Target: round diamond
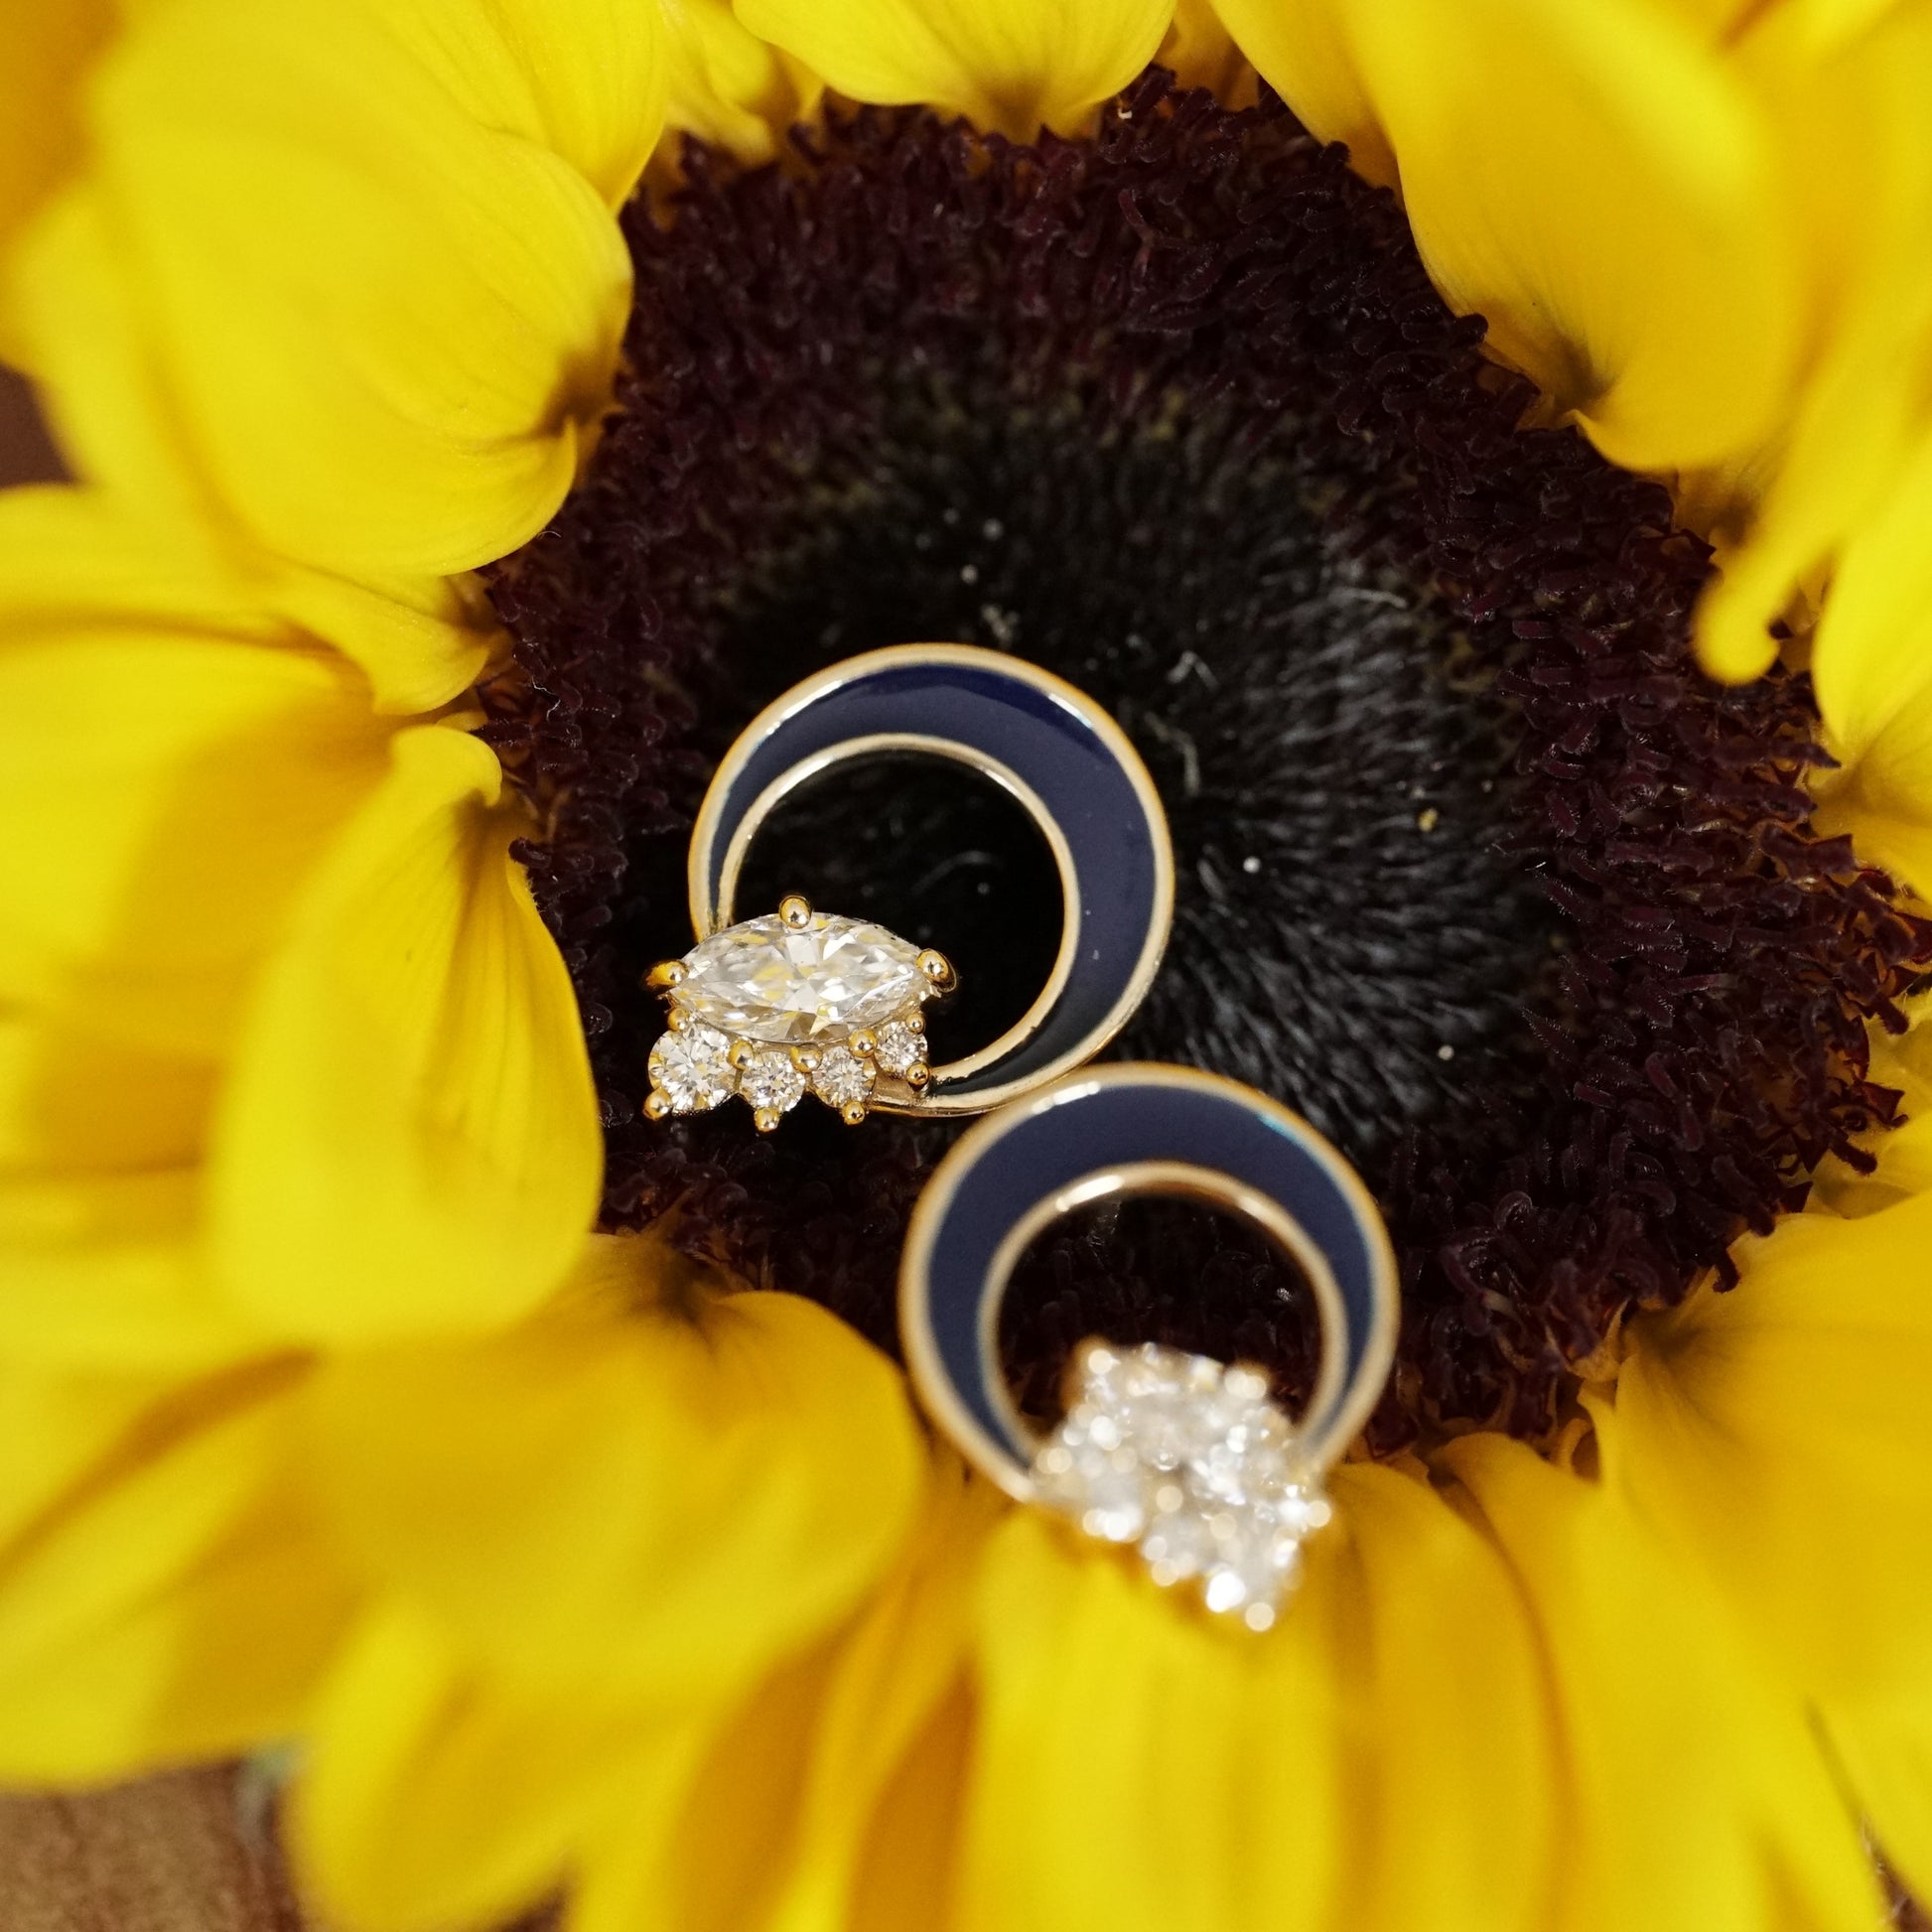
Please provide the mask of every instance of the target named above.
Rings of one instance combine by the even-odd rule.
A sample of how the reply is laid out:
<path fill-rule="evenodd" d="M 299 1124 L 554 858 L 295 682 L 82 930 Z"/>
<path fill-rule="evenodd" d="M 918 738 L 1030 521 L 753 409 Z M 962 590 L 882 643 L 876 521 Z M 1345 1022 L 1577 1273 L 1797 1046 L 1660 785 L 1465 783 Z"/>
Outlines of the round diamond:
<path fill-rule="evenodd" d="M 901 1079 L 914 1065 L 925 1063 L 927 1047 L 922 1028 L 902 1020 L 895 1020 L 880 1028 L 877 1033 L 877 1047 L 874 1057 L 879 1070 Z"/>
<path fill-rule="evenodd" d="M 1127 1350 L 1090 1342 L 1076 1352 L 1067 1414 L 1035 1459 L 1034 1471 L 1041 1496 L 1067 1512 L 1087 1533 L 1110 1541 L 1137 1542 L 1156 1582 L 1169 1586 L 1192 1577 L 1208 1608 L 1264 1630 L 1299 1575 L 1301 1542 L 1330 1513 L 1285 1414 L 1269 1399 L 1267 1378 L 1256 1370 L 1149 1344 Z"/>
<path fill-rule="evenodd" d="M 795 1043 L 843 1037 L 853 1029 L 877 1027 L 916 1003 L 930 987 L 918 965 L 918 949 L 879 924 L 817 912 L 799 929 L 772 913 L 713 933 L 684 957 L 685 976 L 673 995 L 678 1006 L 733 1036 L 776 1043 Z"/>
<path fill-rule="evenodd" d="M 756 1111 L 783 1113 L 795 1106 L 805 1091 L 805 1078 L 785 1050 L 767 1049 L 755 1054 L 740 1074 L 739 1093 Z"/>
<path fill-rule="evenodd" d="M 874 1067 L 842 1044 L 825 1048 L 811 1076 L 812 1091 L 829 1106 L 840 1108 L 855 1101 L 864 1102 L 870 1097 L 876 1078 Z"/>
<path fill-rule="evenodd" d="M 734 1091 L 738 1078 L 728 1059 L 729 1039 L 713 1028 L 693 1024 L 678 1032 L 666 1032 L 656 1042 L 648 1055 L 647 1068 L 652 1087 L 665 1095 L 676 1115 L 712 1109 Z"/>

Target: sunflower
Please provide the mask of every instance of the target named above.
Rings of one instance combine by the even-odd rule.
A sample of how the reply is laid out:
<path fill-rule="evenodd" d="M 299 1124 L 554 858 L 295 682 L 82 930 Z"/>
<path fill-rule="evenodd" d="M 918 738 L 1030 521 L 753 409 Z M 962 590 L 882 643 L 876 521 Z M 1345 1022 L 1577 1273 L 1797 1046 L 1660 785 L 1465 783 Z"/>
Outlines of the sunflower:
<path fill-rule="evenodd" d="M 0 499 L 0 806 L 11 873 L 1 926 L 0 1776 L 67 1785 L 239 1752 L 280 1767 L 286 1837 L 332 1923 L 481 1927 L 561 1893 L 575 1927 L 1089 1926 L 1869 1927 L 1883 1911 L 1875 1861 L 1932 1893 L 1932 1654 L 1920 1633 L 1932 1509 L 1923 990 L 1932 963 L 1927 561 L 1931 22 L 1918 7 L 1573 0 L 1002 4 L 827 0 L 172 0 L 34 16 L 10 65 L 31 97 L 0 168 L 0 340 L 32 376 L 76 482 Z M 643 1121 L 644 964 L 677 950 L 681 843 L 710 762 L 766 698 L 852 650 L 921 636 L 1012 648 L 1093 691 L 1137 740 L 1169 803 L 1182 884 L 1171 960 L 1126 1045 L 1242 1076 L 1302 1108 L 1345 1147 L 1380 1196 L 1404 1259 L 1400 1359 L 1290 1615 L 1246 1642 L 972 1482 L 919 1433 L 890 1354 L 897 1241 L 943 1126 Z M 1037 983 L 1050 874 L 996 803 L 898 781 L 806 800 L 759 865 L 961 956 L 960 1028 L 991 1028 Z M 1015 1385 L 1041 1408 L 1085 1333 L 1263 1360 L 1292 1394 L 1311 1368 L 1275 1264 L 1221 1224 L 1152 1207 L 1063 1227 L 1030 1255 L 1003 1339 Z"/>

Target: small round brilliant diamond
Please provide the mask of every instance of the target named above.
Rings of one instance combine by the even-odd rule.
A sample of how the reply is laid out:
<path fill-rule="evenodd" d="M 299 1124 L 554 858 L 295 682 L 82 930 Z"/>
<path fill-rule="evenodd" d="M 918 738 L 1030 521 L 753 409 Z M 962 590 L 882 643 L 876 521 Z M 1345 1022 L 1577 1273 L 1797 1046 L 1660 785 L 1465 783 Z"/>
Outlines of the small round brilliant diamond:
<path fill-rule="evenodd" d="M 788 1052 L 777 1049 L 767 1049 L 754 1054 L 740 1075 L 739 1093 L 756 1112 L 785 1113 L 794 1107 L 805 1091 L 805 1077 L 793 1062 Z"/>
<path fill-rule="evenodd" d="M 1195 1579 L 1207 1608 L 1264 1630 L 1300 1575 L 1302 1540 L 1329 1517 L 1313 1473 L 1299 1456 L 1292 1424 L 1269 1396 L 1267 1377 L 1252 1369 L 1148 1344 L 1131 1350 L 1094 1342 L 1077 1355 L 1068 1413 L 1034 1460 L 1034 1475 L 1043 1497 L 1073 1517 L 1087 1533 L 1107 1541 L 1137 1543 L 1155 1581 L 1164 1586 Z"/>
<path fill-rule="evenodd" d="M 925 1063 L 927 1047 L 923 1030 L 902 1020 L 894 1020 L 879 1029 L 874 1058 L 879 1070 L 892 1076 L 901 1078 L 914 1066 Z"/>
<path fill-rule="evenodd" d="M 652 1047 L 646 1066 L 652 1086 L 669 1101 L 672 1112 L 679 1115 L 708 1110 L 730 1096 L 737 1086 L 737 1076 L 728 1059 L 729 1039 L 715 1029 L 693 1023 L 680 1032 L 666 1032 Z"/>
<path fill-rule="evenodd" d="M 873 1066 L 843 1045 L 833 1045 L 824 1050 L 811 1076 L 812 1091 L 828 1105 L 838 1109 L 854 1102 L 865 1102 L 870 1098 L 876 1078 Z"/>

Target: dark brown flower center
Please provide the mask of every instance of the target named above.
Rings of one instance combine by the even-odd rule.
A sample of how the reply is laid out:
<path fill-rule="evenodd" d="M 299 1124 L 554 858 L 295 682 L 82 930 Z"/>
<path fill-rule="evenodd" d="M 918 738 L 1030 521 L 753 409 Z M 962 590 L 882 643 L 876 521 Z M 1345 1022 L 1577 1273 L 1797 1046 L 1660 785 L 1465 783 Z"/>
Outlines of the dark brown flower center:
<path fill-rule="evenodd" d="M 1423 275 L 1400 213 L 1271 103 L 1237 114 L 1151 71 L 1084 141 L 1016 148 L 911 111 L 835 117 L 778 166 L 747 172 L 694 147 L 681 193 L 627 211 L 638 286 L 618 409 L 584 485 L 493 585 L 516 658 L 491 691 L 492 737 L 549 827 L 527 863 L 579 987 L 607 1113 L 611 1222 L 678 1214 L 679 1238 L 769 1284 L 817 1297 L 890 1347 L 892 1285 L 905 1214 L 948 1129 L 877 1120 L 851 1131 L 814 1108 L 756 1142 L 740 1109 L 661 1127 L 637 1115 L 658 1010 L 638 976 L 688 944 L 680 864 L 709 765 L 756 709 L 813 667 L 882 642 L 959 638 L 1013 650 L 1069 678 L 1112 708 L 1150 762 L 1173 822 L 1179 898 L 1169 962 L 1121 1050 L 1207 1066 L 1252 1081 L 1308 1113 L 1359 1163 L 1387 1210 L 1404 1264 L 1404 1344 L 1379 1440 L 1472 1419 L 1543 1436 L 1619 1310 L 1672 1303 L 1738 1233 L 1802 1202 L 1808 1171 L 1889 1113 L 1893 1097 L 1865 1081 L 1865 1022 L 1887 1021 L 1932 950 L 1883 878 L 1808 832 L 1814 716 L 1802 679 L 1718 690 L 1692 668 L 1687 621 L 1708 564 L 1659 489 L 1612 470 L 1573 434 L 1518 430 L 1530 393 L 1481 358 L 1479 323 L 1448 314 Z M 761 878 L 952 952 L 970 989 L 954 1024 L 983 1031 L 1027 1002 L 1059 929 L 1050 872 L 1027 827 L 994 803 L 904 772 L 815 791 L 760 855 Z M 1232 1230 L 1168 1209 L 1062 1231 L 1035 1253 L 1007 1325 L 1011 1363 L 1037 1399 L 1079 1335 L 1152 1336 L 1304 1373 L 1304 1342 L 1277 1267 Z"/>

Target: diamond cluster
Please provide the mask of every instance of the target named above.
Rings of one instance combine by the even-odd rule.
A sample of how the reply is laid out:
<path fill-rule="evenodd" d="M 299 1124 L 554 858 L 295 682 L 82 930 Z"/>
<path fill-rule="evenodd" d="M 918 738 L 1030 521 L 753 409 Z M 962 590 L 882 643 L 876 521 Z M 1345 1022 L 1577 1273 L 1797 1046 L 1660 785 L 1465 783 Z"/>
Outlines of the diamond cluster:
<path fill-rule="evenodd" d="M 1193 1579 L 1209 1611 L 1239 1616 L 1253 1630 L 1268 1628 L 1300 1575 L 1302 1542 L 1329 1519 L 1330 1509 L 1287 1416 L 1269 1397 L 1269 1379 L 1257 1369 L 1150 1344 L 1129 1349 L 1089 1340 L 1075 1353 L 1067 1414 L 1035 1455 L 1032 1471 L 1042 1496 L 1097 1539 L 1138 1546 L 1156 1582 L 1168 1586 Z"/>
<path fill-rule="evenodd" d="M 952 969 L 940 954 L 915 947 L 879 924 L 815 911 L 802 898 L 788 897 L 776 914 L 754 918 L 710 935 L 681 959 L 655 967 L 647 983 L 666 992 L 668 1029 L 648 1054 L 650 1089 L 643 1110 L 654 1119 L 709 1110 L 735 1095 L 751 1106 L 759 1130 L 768 1131 L 809 1092 L 852 1124 L 862 1120 L 880 1092 L 902 1104 L 925 1090 L 930 1074 L 920 1007 L 954 985 Z"/>

